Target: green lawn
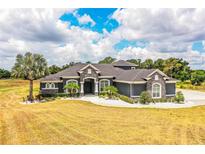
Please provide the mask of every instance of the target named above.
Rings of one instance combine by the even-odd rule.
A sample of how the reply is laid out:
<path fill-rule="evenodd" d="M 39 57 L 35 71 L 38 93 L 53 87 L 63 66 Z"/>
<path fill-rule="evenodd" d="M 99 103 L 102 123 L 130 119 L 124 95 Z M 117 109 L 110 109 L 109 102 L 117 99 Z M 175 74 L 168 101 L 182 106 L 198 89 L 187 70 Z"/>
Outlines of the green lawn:
<path fill-rule="evenodd" d="M 51 102 L 36 104 L 23 105 L 18 103 L 27 95 L 28 89 L 28 82 L 20 80 L 0 80 L 0 144 L 205 144 L 205 106 L 182 109 L 142 109 L 124 108 L 104 107 L 95 105 L 87 102 L 77 101 L 68 101 L 56 100 Z M 38 93 L 39 85 L 38 80 L 35 84 L 35 93 Z"/>

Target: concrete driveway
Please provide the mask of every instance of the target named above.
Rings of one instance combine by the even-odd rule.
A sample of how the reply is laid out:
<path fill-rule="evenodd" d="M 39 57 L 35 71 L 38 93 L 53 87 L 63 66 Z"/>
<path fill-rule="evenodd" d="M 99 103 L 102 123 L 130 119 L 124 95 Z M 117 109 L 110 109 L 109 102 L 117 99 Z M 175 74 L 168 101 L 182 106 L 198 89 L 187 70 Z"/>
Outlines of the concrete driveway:
<path fill-rule="evenodd" d="M 178 89 L 176 90 L 178 91 L 182 91 L 182 93 L 183 93 L 185 97 L 185 101 L 193 102 L 194 104 L 199 105 L 205 105 L 205 92 L 201 92 L 192 90 Z"/>

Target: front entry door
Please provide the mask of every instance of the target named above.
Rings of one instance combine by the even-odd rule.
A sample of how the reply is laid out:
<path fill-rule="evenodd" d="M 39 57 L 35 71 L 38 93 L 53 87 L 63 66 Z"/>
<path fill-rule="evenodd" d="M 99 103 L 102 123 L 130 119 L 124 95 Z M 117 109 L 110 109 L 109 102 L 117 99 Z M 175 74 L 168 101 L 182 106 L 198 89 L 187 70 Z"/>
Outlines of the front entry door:
<path fill-rule="evenodd" d="M 93 87 L 94 89 L 93 85 L 93 81 L 91 80 L 87 80 L 89 81 L 85 81 L 84 84 L 84 93 L 87 94 L 93 94 L 94 90 Z"/>

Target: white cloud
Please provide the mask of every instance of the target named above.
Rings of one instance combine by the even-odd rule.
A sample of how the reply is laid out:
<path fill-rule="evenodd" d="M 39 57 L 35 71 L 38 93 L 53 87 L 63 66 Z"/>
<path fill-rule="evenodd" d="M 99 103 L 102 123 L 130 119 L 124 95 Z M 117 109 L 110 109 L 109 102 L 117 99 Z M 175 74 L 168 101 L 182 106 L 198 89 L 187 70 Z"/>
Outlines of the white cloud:
<path fill-rule="evenodd" d="M 124 30 L 126 29 L 133 30 L 136 35 L 136 39 L 138 35 L 142 38 L 144 38 L 152 40 L 152 41 L 157 40 L 157 41 L 166 39 L 167 40 L 172 40 L 172 41 L 176 39 L 178 40 L 189 41 L 201 38 L 201 37 L 205 38 L 205 35 L 201 33 L 204 29 L 205 9 L 121 9 L 123 10 L 118 10 L 113 14 L 113 18 L 120 22 L 122 25 L 120 30 Z M 123 37 L 130 39 L 129 38 L 129 33 L 125 33 Z"/>
<path fill-rule="evenodd" d="M 149 50 L 145 48 L 144 49 L 137 47 L 127 47 L 120 51 L 117 55 L 117 59 L 139 59 L 137 58 L 144 60 L 148 58 L 155 60 L 159 58 L 166 59 L 170 57 L 171 57 L 182 58 L 190 63 L 196 69 L 201 69 L 199 68 L 205 69 L 205 54 L 201 54 L 201 53 L 197 51 L 189 50 L 185 52 L 172 52 L 170 56 L 170 53 L 166 52 L 163 53 L 158 51 Z"/>
<path fill-rule="evenodd" d="M 171 51 L 173 50 L 181 52 L 183 50 L 188 50 L 188 48 L 192 43 L 193 41 L 200 40 L 205 40 L 205 22 L 204 24 L 205 16 L 205 9 L 122 9 L 118 10 L 114 13 L 112 18 L 116 19 L 121 25 L 120 27 L 113 32 L 113 35 L 121 39 L 126 39 L 130 40 L 137 39 L 145 39 L 157 45 L 159 51 L 164 51 L 162 50 Z"/>
<path fill-rule="evenodd" d="M 78 15 L 76 11 L 74 14 L 77 18 L 80 24 L 84 24 L 91 23 L 91 26 L 94 26 L 96 23 L 95 22 L 89 15 L 85 14 L 82 16 Z"/>
<path fill-rule="evenodd" d="M 0 18 L 0 34 L 0 67 L 11 68 L 14 63 L 15 56 L 19 53 L 24 53 L 28 51 L 39 53 L 43 54 L 48 60 L 49 64 L 53 64 L 62 65 L 71 61 L 79 61 L 96 60 L 101 55 L 95 46 L 92 42 L 94 41 L 98 42 L 101 36 L 101 35 L 95 32 L 88 30 L 80 29 L 79 27 L 71 26 L 69 22 L 64 22 L 58 19 L 63 13 L 71 10 L 59 9 L 21 9 L 12 9 L 10 10 L 0 10 L 1 15 Z M 7 57 L 7 60 L 4 58 Z"/>
<path fill-rule="evenodd" d="M 191 51 L 192 40 L 205 40 L 205 24 L 203 24 L 205 17 L 205 10 L 201 9 L 197 10 L 193 9 L 189 10 L 181 9 L 182 10 L 173 9 L 152 10 L 146 9 L 131 9 L 117 10 L 112 17 L 116 19 L 120 22 L 120 27 L 110 33 L 105 30 L 101 34 L 87 29 L 83 29 L 76 26 L 71 26 L 69 22 L 64 22 L 58 19 L 60 16 L 66 12 L 75 12 L 72 8 L 71 10 L 63 9 L 5 9 L 0 11 L 0 67 L 9 69 L 14 65 L 16 53 L 24 53 L 28 51 L 43 54 L 46 58 L 49 64 L 63 65 L 72 61 L 80 61 L 84 62 L 89 61 L 96 62 L 105 57 L 108 56 L 116 57 L 121 59 L 138 58 L 150 58 L 154 59 L 159 58 L 167 58 L 171 56 L 187 59 L 195 68 L 204 68 L 205 55 L 197 51 Z M 128 47 L 119 52 L 114 50 L 114 45 L 123 39 L 133 40 L 143 38 L 151 42 L 146 48 Z M 90 22 L 93 26 L 96 23 L 87 15 L 83 16 L 78 16 L 78 19 L 81 24 Z"/>

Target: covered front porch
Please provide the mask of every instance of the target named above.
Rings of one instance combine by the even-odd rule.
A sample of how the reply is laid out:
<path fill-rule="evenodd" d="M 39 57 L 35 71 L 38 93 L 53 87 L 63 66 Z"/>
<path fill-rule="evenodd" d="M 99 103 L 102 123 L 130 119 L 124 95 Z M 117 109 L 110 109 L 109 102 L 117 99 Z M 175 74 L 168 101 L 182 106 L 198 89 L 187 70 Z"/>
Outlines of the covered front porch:
<path fill-rule="evenodd" d="M 82 82 L 80 82 L 80 94 L 81 96 L 88 95 L 98 95 L 99 90 L 98 89 L 98 82 L 96 78 L 90 77 L 86 77 L 88 78 L 84 78 Z"/>

